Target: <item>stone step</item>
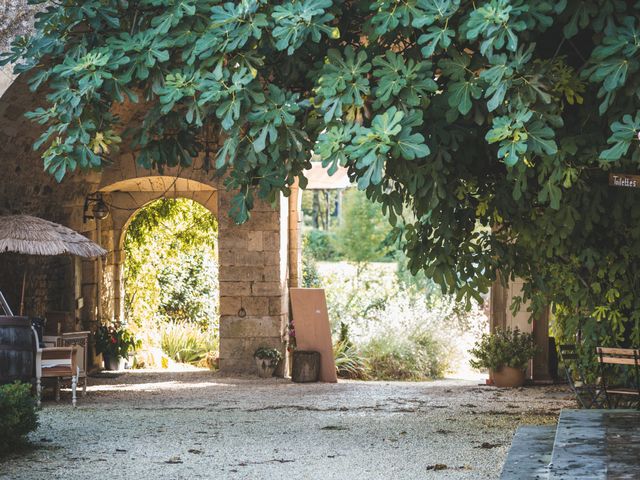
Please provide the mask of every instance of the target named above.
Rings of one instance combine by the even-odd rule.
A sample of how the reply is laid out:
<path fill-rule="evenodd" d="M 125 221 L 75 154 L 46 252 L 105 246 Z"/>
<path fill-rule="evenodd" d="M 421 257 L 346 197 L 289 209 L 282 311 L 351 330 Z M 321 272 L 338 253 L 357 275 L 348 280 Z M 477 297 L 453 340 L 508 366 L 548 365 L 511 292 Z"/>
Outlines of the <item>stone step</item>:
<path fill-rule="evenodd" d="M 548 465 L 551 460 L 556 428 L 553 424 L 552 426 L 523 426 L 518 428 L 515 434 L 504 466 L 500 478 L 503 480 L 521 480 L 548 479 Z"/>
<path fill-rule="evenodd" d="M 640 412 L 633 410 L 563 410 L 559 419 L 549 471 L 549 480 L 568 480 L 640 479 Z"/>

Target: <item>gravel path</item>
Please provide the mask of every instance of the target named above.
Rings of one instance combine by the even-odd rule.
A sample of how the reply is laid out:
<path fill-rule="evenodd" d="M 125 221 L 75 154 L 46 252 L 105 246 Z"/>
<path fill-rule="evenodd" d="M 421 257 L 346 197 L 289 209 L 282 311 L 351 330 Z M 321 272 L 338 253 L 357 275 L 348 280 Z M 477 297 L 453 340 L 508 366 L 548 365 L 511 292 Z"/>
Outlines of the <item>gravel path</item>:
<path fill-rule="evenodd" d="M 67 402 L 70 394 L 63 391 L 63 403 L 45 402 L 38 431 L 32 437 L 35 449 L 3 459 L 0 465 L 0 479 L 137 479 L 349 479 L 481 479 L 498 477 L 516 426 L 555 422 L 561 407 L 573 406 L 567 391 L 558 387 L 541 387 L 511 390 L 502 390 L 466 381 L 447 380 L 424 383 L 376 382 L 341 382 L 337 384 L 293 384 L 283 379 L 225 378 L 206 371 L 184 372 L 130 372 L 114 378 L 91 378 L 88 396 L 80 399 L 75 411 Z"/>

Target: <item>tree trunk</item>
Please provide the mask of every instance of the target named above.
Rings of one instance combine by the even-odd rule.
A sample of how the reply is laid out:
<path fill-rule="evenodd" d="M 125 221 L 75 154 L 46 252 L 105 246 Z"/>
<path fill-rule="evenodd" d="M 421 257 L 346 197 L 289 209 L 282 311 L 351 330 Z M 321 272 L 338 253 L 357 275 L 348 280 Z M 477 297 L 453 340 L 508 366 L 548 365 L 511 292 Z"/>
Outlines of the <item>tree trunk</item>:
<path fill-rule="evenodd" d="M 314 189 L 313 193 L 312 214 L 312 222 L 315 229 L 319 228 L 320 201 L 319 191 Z"/>

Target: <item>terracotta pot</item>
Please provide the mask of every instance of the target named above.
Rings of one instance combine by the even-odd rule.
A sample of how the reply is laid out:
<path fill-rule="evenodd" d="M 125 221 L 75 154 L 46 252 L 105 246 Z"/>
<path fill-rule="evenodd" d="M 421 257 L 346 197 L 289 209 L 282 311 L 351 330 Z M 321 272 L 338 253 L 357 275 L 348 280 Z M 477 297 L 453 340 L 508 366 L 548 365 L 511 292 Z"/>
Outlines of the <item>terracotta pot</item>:
<path fill-rule="evenodd" d="M 490 373 L 495 386 L 506 388 L 519 387 L 523 385 L 525 381 L 525 370 L 506 366 L 504 366 L 497 370 Z"/>
<path fill-rule="evenodd" d="M 256 362 L 259 378 L 268 378 L 272 377 L 276 367 L 278 363 L 274 363 L 271 359 L 262 359 L 254 357 Z"/>

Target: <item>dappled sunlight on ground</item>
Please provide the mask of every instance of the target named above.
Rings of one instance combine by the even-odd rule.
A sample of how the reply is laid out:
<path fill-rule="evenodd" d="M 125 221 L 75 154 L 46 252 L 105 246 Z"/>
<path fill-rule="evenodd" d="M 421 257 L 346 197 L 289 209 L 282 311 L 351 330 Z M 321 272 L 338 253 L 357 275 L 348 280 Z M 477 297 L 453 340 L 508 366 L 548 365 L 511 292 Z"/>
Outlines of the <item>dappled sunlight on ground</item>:
<path fill-rule="evenodd" d="M 131 391 L 163 391 L 206 388 L 218 386 L 222 386 L 229 387 L 229 385 L 215 382 L 202 382 L 194 383 L 190 382 L 168 381 L 163 382 L 156 382 L 129 384 L 96 385 L 88 388 L 88 393 L 97 392 Z"/>
<path fill-rule="evenodd" d="M 70 391 L 62 392 L 62 402 L 44 401 L 40 416 L 40 427 L 32 437 L 34 450 L 8 458 L 0 467 L 0 480 L 40 480 L 44 478 L 87 479 L 99 478 L 120 479 L 270 479 L 291 478 L 332 480 L 441 479 L 497 479 L 516 427 L 522 424 L 542 424 L 554 422 L 561 408 L 574 405 L 565 387 L 536 387 L 507 390 L 478 385 L 474 380 L 438 380 L 430 382 L 385 382 L 341 381 L 337 384 L 295 384 L 281 378 L 261 379 L 249 376 L 233 378 L 204 370 L 179 372 L 137 371 L 102 374 L 89 380 L 88 396 L 79 398 L 77 409 L 70 407 Z M 447 465 L 446 470 L 432 471 L 435 464 Z"/>

